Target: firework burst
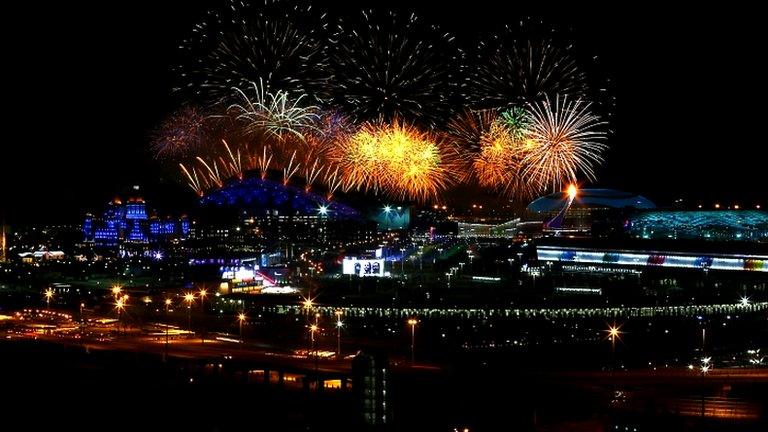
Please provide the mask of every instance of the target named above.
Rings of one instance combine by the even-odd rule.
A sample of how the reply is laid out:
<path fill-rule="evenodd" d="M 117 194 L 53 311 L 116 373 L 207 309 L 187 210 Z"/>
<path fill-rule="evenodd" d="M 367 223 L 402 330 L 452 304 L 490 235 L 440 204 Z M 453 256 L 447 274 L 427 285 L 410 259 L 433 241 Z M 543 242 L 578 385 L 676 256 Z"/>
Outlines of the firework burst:
<path fill-rule="evenodd" d="M 185 62 L 175 67 L 182 81 L 177 89 L 203 101 L 216 103 L 229 98 L 233 87 L 244 88 L 252 82 L 263 80 L 265 86 L 274 91 L 289 91 L 316 97 L 329 77 L 325 52 L 325 41 L 326 17 L 305 3 L 276 0 L 265 0 L 262 4 L 230 0 L 225 8 L 210 11 L 204 19 L 194 27 L 191 37 L 184 41 L 180 47 Z"/>
<path fill-rule="evenodd" d="M 186 106 L 167 118 L 152 134 L 150 148 L 155 157 L 159 159 L 174 159 L 187 156 L 199 150 L 205 141 L 207 129 L 206 125 L 207 117 L 199 108 L 192 106 Z"/>
<path fill-rule="evenodd" d="M 264 89 L 263 82 L 258 83 L 252 83 L 254 96 L 250 97 L 243 91 L 239 89 L 234 89 L 242 102 L 230 105 L 229 110 L 234 113 L 237 119 L 245 122 L 245 131 L 250 134 L 259 134 L 263 132 L 280 140 L 286 135 L 290 135 L 304 142 L 304 133 L 315 128 L 314 123 L 319 119 L 317 106 L 302 106 L 302 101 L 307 95 L 301 95 L 295 99 L 291 99 L 285 91 L 270 92 Z"/>
<path fill-rule="evenodd" d="M 437 27 L 425 24 L 414 14 L 403 16 L 391 12 L 387 14 L 364 11 L 360 21 L 344 21 L 339 24 L 329 46 L 329 56 L 333 70 L 330 103 L 350 115 L 357 121 L 377 121 L 390 122 L 401 119 L 433 126 L 442 122 L 450 109 L 450 100 L 458 89 L 453 68 L 457 68 L 463 55 L 454 42 L 454 38 Z"/>
<path fill-rule="evenodd" d="M 580 173 L 590 180 L 595 180 L 594 167 L 603 162 L 602 154 L 607 148 L 605 143 L 606 135 L 603 128 L 606 124 L 590 111 L 591 103 L 586 103 L 579 99 L 573 100 L 566 97 L 556 97 L 553 104 L 548 98 L 541 102 L 530 106 L 531 123 L 527 135 L 530 140 L 530 149 L 523 160 L 525 177 L 542 189 L 560 190 L 563 184 L 576 181 Z"/>
<path fill-rule="evenodd" d="M 585 98 L 589 93 L 586 76 L 577 63 L 572 45 L 555 39 L 553 33 L 534 29 L 530 21 L 521 21 L 519 26 L 507 26 L 503 31 L 480 43 L 475 53 L 473 62 L 467 73 L 466 97 L 473 106 L 480 108 L 499 108 L 536 102 L 548 97 L 563 95 Z"/>
<path fill-rule="evenodd" d="M 398 122 L 391 124 L 366 124 L 346 141 L 333 149 L 331 158 L 340 169 L 340 174 L 344 179 L 343 183 L 359 189 L 385 193 L 395 198 L 423 201 L 433 198 L 453 182 L 453 171 L 455 164 L 450 151 L 445 145 L 429 133 Z"/>

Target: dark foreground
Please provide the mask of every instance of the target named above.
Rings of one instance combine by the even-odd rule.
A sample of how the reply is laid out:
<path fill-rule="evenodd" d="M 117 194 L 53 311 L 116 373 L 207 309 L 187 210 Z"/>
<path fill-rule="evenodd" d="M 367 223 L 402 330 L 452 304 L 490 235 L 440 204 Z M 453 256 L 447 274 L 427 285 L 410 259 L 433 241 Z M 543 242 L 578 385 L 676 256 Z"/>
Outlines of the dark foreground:
<path fill-rule="evenodd" d="M 0 380 L 3 390 L 0 431 L 16 425 L 24 430 L 38 430 L 50 427 L 60 430 L 182 430 L 221 431 L 268 430 L 295 431 L 366 430 L 359 418 L 353 392 L 340 389 L 317 390 L 285 382 L 279 385 L 239 369 L 200 360 L 171 357 L 165 362 L 158 355 L 127 351 L 91 350 L 39 341 L 12 340 L 0 342 Z M 396 369 L 391 377 L 391 425 L 388 430 L 449 431 L 457 430 L 486 431 L 510 430 L 583 431 L 633 430 L 640 431 L 758 431 L 767 430 L 768 384 L 764 372 L 736 377 L 722 376 L 697 380 L 682 372 L 626 374 L 554 372 L 546 373 L 517 370 L 500 358 L 477 362 L 464 360 L 446 370 Z M 702 396 L 705 417 L 701 418 Z"/>

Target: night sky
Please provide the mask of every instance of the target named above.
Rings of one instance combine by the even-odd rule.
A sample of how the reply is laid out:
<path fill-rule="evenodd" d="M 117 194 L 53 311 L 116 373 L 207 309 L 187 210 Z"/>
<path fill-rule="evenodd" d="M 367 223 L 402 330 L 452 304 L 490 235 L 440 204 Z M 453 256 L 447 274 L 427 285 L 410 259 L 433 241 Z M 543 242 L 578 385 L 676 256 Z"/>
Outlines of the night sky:
<path fill-rule="evenodd" d="M 170 92 L 176 76 L 170 70 L 179 54 L 177 46 L 208 7 L 220 7 L 223 0 L 191 5 L 181 0 L 143 1 L 105 2 L 101 6 L 33 3 L 8 9 L 3 30 L 5 130 L 0 159 L 0 215 L 13 223 L 77 221 L 86 209 L 99 209 L 103 203 L 133 184 L 142 184 L 153 207 L 168 208 L 190 201 L 193 196 L 161 172 L 147 153 L 148 133 L 181 102 Z M 693 201 L 768 205 L 767 174 L 768 151 L 762 134 L 765 112 L 760 103 L 766 98 L 761 15 L 753 11 L 695 10 L 578 8 L 559 9 L 550 2 L 539 9 L 507 2 L 508 11 L 489 1 L 472 0 L 472 9 L 450 7 L 451 1 L 430 7 L 424 2 L 416 9 L 423 18 L 438 22 L 461 37 L 517 20 L 520 15 L 533 14 L 555 24 L 572 26 L 576 44 L 599 55 L 607 74 L 613 77 L 618 105 L 606 163 L 598 172 L 598 185 L 641 193 L 663 205 L 679 197 Z"/>

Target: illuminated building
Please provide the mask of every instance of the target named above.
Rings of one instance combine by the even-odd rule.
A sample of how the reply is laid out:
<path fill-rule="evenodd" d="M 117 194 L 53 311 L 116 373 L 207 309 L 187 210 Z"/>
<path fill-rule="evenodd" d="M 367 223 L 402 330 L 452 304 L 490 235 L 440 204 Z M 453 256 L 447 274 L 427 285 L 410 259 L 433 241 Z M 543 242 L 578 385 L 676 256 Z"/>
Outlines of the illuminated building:
<path fill-rule="evenodd" d="M 389 361 L 385 354 L 372 355 L 367 353 L 359 352 L 352 361 L 353 389 L 358 409 L 364 423 L 371 426 L 382 426 L 391 422 L 389 398 Z"/>
<path fill-rule="evenodd" d="M 536 247 L 537 257 L 540 262 L 562 265 L 576 264 L 580 265 L 589 264 L 609 268 L 664 269 L 676 269 L 710 271 L 730 271 L 768 273 L 768 251 L 764 248 L 750 248 L 726 247 L 719 245 L 715 248 L 708 248 L 699 243 L 663 242 L 644 240 L 638 240 L 615 242 L 581 239 L 550 239 L 550 241 L 539 240 Z"/>
<path fill-rule="evenodd" d="M 567 191 L 555 193 L 538 198 L 527 206 L 528 215 L 527 219 L 536 219 L 541 220 L 545 228 L 563 232 L 600 233 L 607 230 L 622 229 L 615 224 L 622 224 L 626 215 L 639 210 L 652 209 L 656 207 L 654 203 L 642 196 L 620 191 L 608 189 L 580 189 L 572 196 Z"/>
<path fill-rule="evenodd" d="M 186 217 L 162 220 L 148 215 L 146 204 L 142 198 L 131 198 L 125 202 L 117 199 L 110 202 L 101 217 L 94 217 L 91 213 L 85 216 L 82 227 L 83 236 L 86 243 L 92 244 L 95 248 L 103 250 L 114 250 L 119 256 L 130 256 L 140 254 L 149 254 L 152 250 L 156 252 L 173 242 L 186 239 L 190 229 L 189 222 Z"/>
<path fill-rule="evenodd" d="M 768 212 L 757 210 L 676 211 L 644 211 L 631 216 L 627 228 L 630 235 L 634 237 L 648 239 L 686 239 L 730 241 L 768 242 Z"/>
<path fill-rule="evenodd" d="M 519 218 L 498 224 L 467 222 L 458 222 L 458 237 L 463 238 L 513 238 L 517 235 L 520 219 Z"/>
<path fill-rule="evenodd" d="M 208 193 L 200 201 L 200 208 L 190 235 L 192 252 L 201 255 L 222 254 L 279 254 L 283 260 L 294 260 L 307 250 L 319 251 L 336 249 L 347 245 L 373 241 L 377 239 L 376 223 L 361 216 L 359 211 L 337 200 L 329 201 L 323 196 L 289 185 L 268 179 L 250 178 L 235 181 Z"/>

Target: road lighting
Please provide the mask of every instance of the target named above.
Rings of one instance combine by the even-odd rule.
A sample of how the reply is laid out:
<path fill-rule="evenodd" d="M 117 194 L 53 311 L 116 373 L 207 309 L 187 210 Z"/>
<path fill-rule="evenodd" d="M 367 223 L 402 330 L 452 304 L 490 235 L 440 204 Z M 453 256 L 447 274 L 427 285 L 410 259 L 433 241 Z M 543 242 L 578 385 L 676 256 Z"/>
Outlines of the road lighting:
<path fill-rule="evenodd" d="M 415 327 L 418 322 L 418 320 L 414 318 L 410 318 L 407 322 L 411 327 L 411 346 L 410 344 L 411 352 L 411 363 L 415 365 Z"/>
<path fill-rule="evenodd" d="M 81 337 L 83 332 L 85 323 L 84 314 L 84 309 L 85 305 L 82 301 L 80 304 L 79 313 L 80 311 L 81 330 Z"/>
<path fill-rule="evenodd" d="M 703 357 L 701 360 L 701 365 L 700 369 L 702 380 L 701 408 L 701 417 L 704 418 L 705 416 L 705 391 L 706 389 L 704 383 L 704 378 L 706 374 L 710 371 L 712 366 L 711 361 L 711 357 Z"/>
<path fill-rule="evenodd" d="M 44 295 L 46 299 L 47 309 L 50 309 L 50 302 L 54 295 L 52 288 L 48 287 L 44 294 Z"/>
<path fill-rule="evenodd" d="M 165 358 L 167 358 L 169 349 L 169 328 L 168 319 L 169 309 L 172 303 L 171 299 L 167 298 L 166 298 L 164 302 L 165 306 L 166 321 L 165 326 Z"/>
<path fill-rule="evenodd" d="M 122 311 L 124 310 L 126 301 L 127 301 L 127 296 L 124 297 L 120 298 L 119 298 L 116 303 L 116 307 L 118 314 L 118 319 L 117 323 L 118 327 L 118 332 L 120 332 L 120 328 L 122 315 Z"/>
<path fill-rule="evenodd" d="M 199 294 L 201 301 L 201 310 L 205 311 L 204 310 L 204 302 L 205 298 L 207 295 L 207 290 L 203 289 L 202 288 L 199 292 Z"/>
<path fill-rule="evenodd" d="M 119 285 L 114 285 L 111 290 L 113 295 L 115 299 L 115 301 L 117 301 L 121 292 L 122 292 L 122 287 Z"/>
<path fill-rule="evenodd" d="M 615 322 L 607 329 L 608 334 L 608 338 L 609 338 L 611 342 L 612 362 L 613 363 L 612 368 L 616 369 L 615 368 L 615 351 L 616 339 L 620 337 L 621 331 L 620 332 L 621 325 L 617 326 Z"/>
<path fill-rule="evenodd" d="M 336 310 L 335 313 L 337 320 L 336 324 L 337 330 L 337 355 L 340 359 L 341 353 L 341 329 L 343 326 L 343 321 L 341 320 L 342 312 L 341 310 Z"/>
<path fill-rule="evenodd" d="M 247 316 L 243 313 L 238 314 L 239 328 L 239 334 L 241 342 L 241 344 L 244 343 L 243 334 L 243 322 L 245 321 L 246 317 Z"/>
<path fill-rule="evenodd" d="M 188 317 L 188 331 L 192 332 L 191 325 L 191 306 L 195 298 L 193 293 L 189 292 L 185 294 L 184 299 L 187 303 Z"/>
<path fill-rule="evenodd" d="M 199 291 L 199 294 L 201 302 L 201 311 L 204 315 L 205 314 L 204 303 L 205 297 L 207 294 L 207 292 L 204 288 Z M 205 325 L 204 316 L 201 322 L 201 343 L 204 344 L 205 329 Z"/>
<path fill-rule="evenodd" d="M 750 301 L 749 297 L 745 296 L 742 296 L 740 299 L 739 304 L 743 307 L 749 306 L 750 305 Z"/>

